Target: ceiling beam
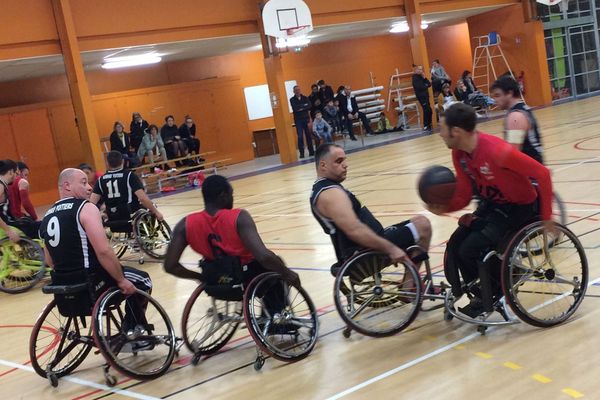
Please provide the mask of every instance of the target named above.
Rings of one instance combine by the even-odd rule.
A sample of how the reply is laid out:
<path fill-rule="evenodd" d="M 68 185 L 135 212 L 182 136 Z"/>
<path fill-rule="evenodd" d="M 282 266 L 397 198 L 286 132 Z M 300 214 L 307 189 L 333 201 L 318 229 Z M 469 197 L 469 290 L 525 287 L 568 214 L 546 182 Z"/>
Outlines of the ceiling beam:
<path fill-rule="evenodd" d="M 421 9 L 423 14 L 446 12 L 484 7 L 508 5 L 521 3 L 521 0 L 455 0 L 451 1 L 445 0 L 421 0 Z"/>

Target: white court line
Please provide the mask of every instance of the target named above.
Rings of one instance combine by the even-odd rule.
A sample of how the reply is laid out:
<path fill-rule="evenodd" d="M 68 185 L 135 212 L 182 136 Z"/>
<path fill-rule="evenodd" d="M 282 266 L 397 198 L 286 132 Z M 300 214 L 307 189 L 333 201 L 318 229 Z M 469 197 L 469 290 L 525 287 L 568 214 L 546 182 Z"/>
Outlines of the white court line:
<path fill-rule="evenodd" d="M 343 391 L 328 398 L 325 400 L 336 400 L 353 393 L 363 388 L 386 378 L 436 356 L 447 351 L 480 335 L 479 333 L 475 332 L 475 333 L 468 335 L 463 338 L 420 357 L 379 375 Z M 546 305 L 546 303 L 551 303 L 557 301 L 565 295 L 562 295 L 550 300 L 535 308 L 538 309 Z M 587 288 L 600 281 L 600 277 L 588 282 Z"/>
<path fill-rule="evenodd" d="M 556 173 L 564 171 L 568 169 L 576 167 L 592 161 L 600 159 L 600 155 L 596 157 L 585 160 L 582 161 L 576 164 L 568 165 L 562 168 L 559 168 L 552 171 L 555 173 Z"/>
<path fill-rule="evenodd" d="M 158 398 L 134 392 L 128 390 L 124 390 L 116 388 L 112 388 L 106 385 L 100 384 L 71 376 L 67 376 L 59 379 L 81 385 L 121 395 L 126 397 L 143 400 L 161 400 Z M 35 373 L 34 369 L 32 367 L 0 359 L 0 364 L 8 367 L 22 370 Z"/>

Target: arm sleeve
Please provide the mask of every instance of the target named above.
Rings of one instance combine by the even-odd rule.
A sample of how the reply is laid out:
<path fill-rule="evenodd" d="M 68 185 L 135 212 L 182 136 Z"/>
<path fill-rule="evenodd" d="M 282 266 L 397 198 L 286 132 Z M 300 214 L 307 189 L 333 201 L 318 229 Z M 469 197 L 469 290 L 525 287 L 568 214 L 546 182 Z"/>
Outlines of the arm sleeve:
<path fill-rule="evenodd" d="M 30 216 L 32 218 L 35 220 L 39 219 L 38 218 L 35 209 L 32 204 L 29 197 L 29 191 L 26 189 L 20 189 L 19 193 L 21 200 L 22 205 L 26 211 Z"/>
<path fill-rule="evenodd" d="M 93 189 L 93 193 L 97 194 L 101 196 L 103 195 L 100 185 L 100 179 L 98 179 L 95 184 Z"/>
<path fill-rule="evenodd" d="M 543 220 L 552 220 L 552 202 L 553 192 L 550 172 L 546 167 L 527 155 L 517 150 L 511 146 L 507 146 L 498 158 L 499 164 L 502 167 L 513 171 L 528 178 L 533 178 L 538 183 L 540 200 L 540 215 Z"/>
<path fill-rule="evenodd" d="M 134 172 L 130 172 L 129 182 L 131 186 L 132 190 L 133 194 L 134 193 L 139 190 L 144 190 L 144 188 L 143 184 L 140 179 Z"/>
<path fill-rule="evenodd" d="M 447 212 L 457 211 L 467 206 L 470 202 L 473 194 L 473 190 L 471 182 L 469 178 L 461 166 L 458 155 L 454 150 L 452 156 L 454 166 L 456 173 L 457 182 L 456 183 L 456 189 L 453 197 L 447 208 Z"/>

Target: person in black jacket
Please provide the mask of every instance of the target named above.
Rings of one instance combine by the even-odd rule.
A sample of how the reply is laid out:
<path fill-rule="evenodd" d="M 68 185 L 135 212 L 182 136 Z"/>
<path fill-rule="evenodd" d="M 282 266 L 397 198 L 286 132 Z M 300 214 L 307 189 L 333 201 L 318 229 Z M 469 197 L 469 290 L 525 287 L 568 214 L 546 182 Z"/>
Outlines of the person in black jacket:
<path fill-rule="evenodd" d="M 134 149 L 136 153 L 142 141 L 144 136 L 145 130 L 149 127 L 149 123 L 145 120 L 144 120 L 139 112 L 132 112 L 132 120 L 130 124 L 130 131 L 131 145 Z"/>
<path fill-rule="evenodd" d="M 312 106 L 311 111 L 311 118 L 315 119 L 314 118 L 315 114 L 318 111 L 322 111 L 324 105 L 322 102 L 319 92 L 318 86 L 314 83 L 311 87 L 311 94 L 308 96 Z"/>
<path fill-rule="evenodd" d="M 324 80 L 320 79 L 317 84 L 319 89 L 319 94 L 321 99 L 321 103 L 323 107 L 329 103 L 329 101 L 333 101 L 335 96 L 332 87 L 326 84 Z"/>
<path fill-rule="evenodd" d="M 432 109 L 430 104 L 429 89 L 431 87 L 431 83 L 426 77 L 422 66 L 414 66 L 414 73 L 412 77 L 412 83 L 415 95 L 423 110 L 424 131 L 432 131 Z"/>
<path fill-rule="evenodd" d="M 292 108 L 298 137 L 298 147 L 300 158 L 305 158 L 304 145 L 304 138 L 306 138 L 306 145 L 308 148 L 309 156 L 314 156 L 314 149 L 311 135 L 308 126 L 310 119 L 310 112 L 312 108 L 312 105 L 308 97 L 302 95 L 301 90 L 299 86 L 294 86 L 294 96 L 290 100 L 290 104 Z"/>
<path fill-rule="evenodd" d="M 132 149 L 131 144 L 130 135 L 124 131 L 124 126 L 120 121 L 116 121 L 113 126 L 113 131 L 110 136 L 111 151 L 117 151 L 122 154 L 127 168 L 134 168 L 138 166 L 140 162 L 136 154 Z"/>
<path fill-rule="evenodd" d="M 355 97 L 351 95 L 351 87 L 347 85 L 344 87 L 344 91 L 337 95 L 337 99 L 339 103 L 340 111 L 344 117 L 347 129 L 351 140 L 357 140 L 353 133 L 352 126 L 355 119 L 360 119 L 367 133 L 372 136 L 373 132 L 370 126 L 370 122 L 364 113 L 360 112 Z"/>
<path fill-rule="evenodd" d="M 191 116 L 187 114 L 184 119 L 184 123 L 179 127 L 179 135 L 182 139 L 191 153 L 198 154 L 200 153 L 200 141 L 196 135 L 196 126 Z"/>
<path fill-rule="evenodd" d="M 179 131 L 177 126 L 172 115 L 168 115 L 165 119 L 165 123 L 161 129 L 160 133 L 164 143 L 169 159 L 178 158 L 183 157 L 187 155 L 187 150 L 184 142 L 179 134 Z M 184 164 L 179 161 L 176 161 L 176 166 L 180 166 Z"/>

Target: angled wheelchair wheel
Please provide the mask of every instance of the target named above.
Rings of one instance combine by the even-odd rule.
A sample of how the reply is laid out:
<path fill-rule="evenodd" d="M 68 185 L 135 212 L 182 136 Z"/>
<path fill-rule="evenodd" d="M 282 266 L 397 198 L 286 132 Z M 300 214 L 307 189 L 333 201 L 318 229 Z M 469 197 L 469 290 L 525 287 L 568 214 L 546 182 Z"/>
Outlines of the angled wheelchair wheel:
<path fill-rule="evenodd" d="M 334 286 L 334 296 L 335 304 L 339 314 L 349 328 L 368 336 L 381 337 L 393 335 L 401 331 L 411 324 L 418 314 L 422 300 L 420 279 L 414 267 L 398 263 L 392 263 L 386 255 L 373 251 L 363 251 L 348 259 L 341 268 L 336 278 Z"/>
<path fill-rule="evenodd" d="M 516 234 L 507 248 L 502 265 L 502 287 L 507 302 L 515 314 L 526 323 L 539 327 L 549 327 L 562 323 L 575 313 L 584 298 L 588 283 L 588 263 L 583 247 L 574 233 L 562 225 L 558 225 L 559 234 L 554 238 L 544 232 L 542 224 L 538 222 L 525 227 Z"/>
<path fill-rule="evenodd" d="M 51 379 L 53 375 L 55 379 L 69 374 L 81 364 L 90 351 L 93 345 L 91 330 L 91 320 L 89 316 L 73 317 L 66 317 L 60 314 L 56 300 L 52 300 L 44 309 L 36 321 L 31 334 L 29 348 L 31 364 L 37 374 L 44 378 Z"/>
<path fill-rule="evenodd" d="M 304 289 L 291 286 L 281 278 L 279 274 L 272 272 L 266 272 L 253 279 L 246 289 L 244 295 L 244 317 L 250 333 L 256 343 L 264 352 L 281 361 L 291 362 L 300 360 L 308 356 L 315 346 L 318 335 L 318 314 L 312 301 Z"/>
<path fill-rule="evenodd" d="M 170 366 L 175 355 L 176 345 L 175 333 L 168 315 L 158 302 L 145 292 L 138 290 L 136 295 L 125 298 L 117 288 L 107 290 L 97 299 L 92 312 L 92 330 L 95 343 L 108 363 L 120 372 L 131 378 L 139 380 L 148 380 L 156 378 L 164 374 Z"/>
<path fill-rule="evenodd" d="M 158 259 L 165 259 L 167 249 L 171 239 L 171 229 L 165 221 L 158 221 L 152 213 L 148 212 L 143 212 L 133 219 L 133 223 L 136 239 L 142 251 L 151 257 Z"/>
<path fill-rule="evenodd" d="M 35 286 L 45 276 L 45 261 L 44 252 L 40 244 L 36 241 L 22 236 L 17 244 L 6 238 L 0 240 L 0 291 L 13 294 L 24 292 Z"/>
<path fill-rule="evenodd" d="M 126 253 L 129 247 L 128 243 L 130 239 L 128 233 L 120 232 L 111 232 L 110 228 L 106 228 L 106 234 L 110 244 L 117 257 L 120 258 Z"/>
<path fill-rule="evenodd" d="M 194 291 L 185 306 L 182 318 L 182 325 L 183 339 L 187 348 L 197 356 L 213 354 L 219 350 L 231 339 L 242 320 L 242 304 L 238 301 L 228 301 L 216 299 L 208 295 L 204 290 L 204 285 L 200 284 Z"/>

